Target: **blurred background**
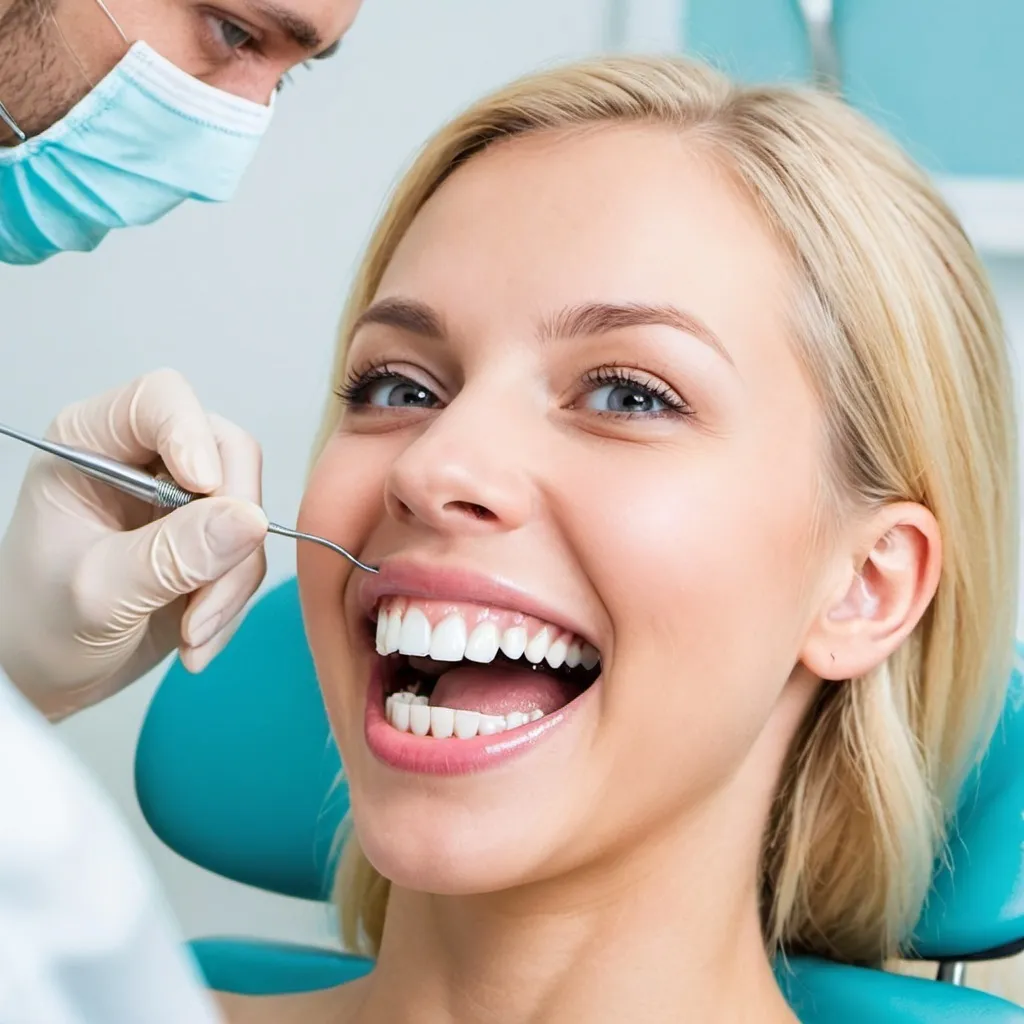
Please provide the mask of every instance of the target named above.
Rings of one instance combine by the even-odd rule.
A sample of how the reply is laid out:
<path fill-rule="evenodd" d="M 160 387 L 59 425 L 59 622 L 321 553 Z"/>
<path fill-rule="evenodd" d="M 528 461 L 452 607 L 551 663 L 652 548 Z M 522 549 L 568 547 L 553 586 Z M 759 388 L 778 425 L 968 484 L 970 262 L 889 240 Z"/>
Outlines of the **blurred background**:
<path fill-rule="evenodd" d="M 369 0 L 335 59 L 296 74 L 281 95 L 269 136 L 233 204 L 214 208 L 185 206 L 154 227 L 113 235 L 92 256 L 66 255 L 36 268 L 0 268 L 0 297 L 7 364 L 0 380 L 0 419 L 38 433 L 63 405 L 163 365 L 186 374 L 207 406 L 244 426 L 264 445 L 264 504 L 271 518 L 294 523 L 309 448 L 325 392 L 335 329 L 351 273 L 389 189 L 418 147 L 435 128 L 486 90 L 543 65 L 609 50 L 699 52 L 748 80 L 806 78 L 809 50 L 797 0 Z M 1019 363 L 1024 351 L 1024 70 L 1017 47 L 1024 38 L 1024 2 L 1011 0 L 836 0 L 836 27 L 845 93 L 899 136 L 939 178 L 991 270 Z M 187 935 L 239 933 L 305 941 L 332 941 L 333 927 L 325 908 L 248 889 L 194 867 L 163 847 L 143 823 L 132 788 L 132 760 L 139 726 L 160 671 L 116 698 L 59 726 L 64 738 L 116 800 L 158 871 Z M 28 456 L 22 446 L 0 444 L 0 522 L 7 521 Z M 294 572 L 294 544 L 270 538 L 268 585 Z"/>

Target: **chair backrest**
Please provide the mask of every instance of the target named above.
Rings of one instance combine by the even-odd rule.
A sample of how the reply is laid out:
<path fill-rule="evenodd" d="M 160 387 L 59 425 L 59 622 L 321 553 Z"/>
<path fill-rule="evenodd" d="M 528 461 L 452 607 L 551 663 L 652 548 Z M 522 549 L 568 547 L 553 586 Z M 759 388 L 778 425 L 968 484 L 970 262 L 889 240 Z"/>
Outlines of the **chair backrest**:
<path fill-rule="evenodd" d="M 295 580 L 286 581 L 260 598 L 228 647 L 202 674 L 191 676 L 177 662 L 170 668 L 151 705 L 140 736 L 136 760 L 136 787 L 143 812 L 157 836 L 186 858 L 221 875 L 279 893 L 311 899 L 325 898 L 329 886 L 332 842 L 347 807 L 346 789 L 338 783 L 339 759 L 330 734 L 303 629 Z M 939 865 L 931 897 L 916 933 L 916 947 L 922 958 L 963 959 L 1024 941 L 1024 756 L 1024 683 L 1018 666 L 1000 728 L 985 761 L 967 787 L 953 834 L 948 865 Z"/>

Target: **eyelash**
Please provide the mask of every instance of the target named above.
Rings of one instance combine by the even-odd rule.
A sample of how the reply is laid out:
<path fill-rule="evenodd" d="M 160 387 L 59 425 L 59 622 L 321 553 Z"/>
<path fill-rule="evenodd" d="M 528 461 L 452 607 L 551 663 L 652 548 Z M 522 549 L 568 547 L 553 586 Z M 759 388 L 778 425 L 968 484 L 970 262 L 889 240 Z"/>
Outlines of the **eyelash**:
<path fill-rule="evenodd" d="M 375 383 L 386 379 L 418 386 L 423 386 L 407 376 L 393 370 L 386 364 L 378 366 L 372 366 L 362 371 L 350 370 L 345 380 L 334 392 L 345 406 L 357 406 L 362 404 L 366 394 Z"/>
<path fill-rule="evenodd" d="M 660 413 L 613 413 L 603 412 L 598 414 L 619 418 L 638 416 L 651 419 L 656 416 L 673 415 L 687 416 L 692 415 L 694 411 L 691 406 L 664 382 L 650 376 L 637 367 L 626 367 L 606 365 L 587 372 L 582 379 L 583 384 L 590 385 L 590 391 L 611 385 L 629 387 L 656 399 L 665 405 L 669 411 Z"/>
<path fill-rule="evenodd" d="M 610 416 L 619 419 L 638 416 L 648 419 L 666 415 L 689 416 L 694 414 L 692 407 L 665 383 L 649 376 L 637 368 L 629 368 L 607 365 L 588 371 L 581 380 L 590 392 L 602 387 L 615 386 L 630 387 L 655 399 L 667 406 L 667 411 L 650 413 L 598 412 L 598 415 Z M 373 385 L 383 380 L 389 380 L 423 388 L 423 384 L 385 365 L 372 366 L 364 370 L 350 370 L 344 382 L 336 389 L 335 394 L 346 407 L 357 407 L 363 405 L 367 394 Z"/>

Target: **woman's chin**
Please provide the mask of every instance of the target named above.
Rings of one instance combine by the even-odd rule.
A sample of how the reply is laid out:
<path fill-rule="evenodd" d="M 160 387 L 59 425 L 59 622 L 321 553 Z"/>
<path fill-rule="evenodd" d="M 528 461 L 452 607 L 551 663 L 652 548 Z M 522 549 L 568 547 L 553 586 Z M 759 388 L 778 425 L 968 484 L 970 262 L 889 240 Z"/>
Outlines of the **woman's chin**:
<path fill-rule="evenodd" d="M 380 820 L 356 825 L 356 831 L 363 853 L 377 872 L 400 888 L 440 895 L 468 895 L 499 891 L 521 885 L 537 872 L 539 846 L 529 827 L 512 819 L 496 828 L 488 824 L 456 826 L 449 821 L 422 822 L 413 826 Z"/>

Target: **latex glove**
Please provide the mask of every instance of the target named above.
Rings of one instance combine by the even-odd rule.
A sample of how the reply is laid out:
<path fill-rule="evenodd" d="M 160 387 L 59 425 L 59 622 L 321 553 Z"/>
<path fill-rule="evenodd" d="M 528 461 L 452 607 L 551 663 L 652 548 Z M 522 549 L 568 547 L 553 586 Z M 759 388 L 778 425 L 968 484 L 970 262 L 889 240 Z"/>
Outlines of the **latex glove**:
<path fill-rule="evenodd" d="M 60 460 L 42 454 L 30 463 L 9 527 L 0 544 L 0 669 L 52 721 L 101 700 L 141 676 L 177 647 L 187 668 L 197 672 L 223 647 L 244 606 L 263 578 L 266 563 L 262 547 L 268 521 L 261 509 L 261 451 L 256 442 L 235 425 L 204 411 L 187 382 L 174 371 L 157 371 L 113 392 L 68 407 L 55 420 L 46 437 L 151 469 L 165 467 L 181 486 L 212 496 L 166 514 L 82 474 Z"/>

